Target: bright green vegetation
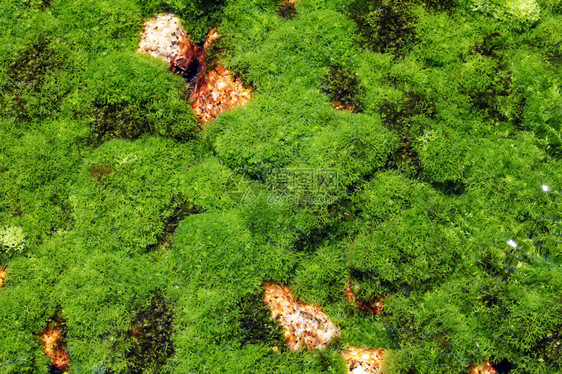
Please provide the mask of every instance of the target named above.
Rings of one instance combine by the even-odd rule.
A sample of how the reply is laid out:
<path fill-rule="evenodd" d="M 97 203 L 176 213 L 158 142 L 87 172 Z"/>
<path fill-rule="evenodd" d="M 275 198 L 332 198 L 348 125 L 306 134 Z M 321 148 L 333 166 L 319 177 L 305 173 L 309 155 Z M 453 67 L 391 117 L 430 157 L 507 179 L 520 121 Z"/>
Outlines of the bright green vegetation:
<path fill-rule="evenodd" d="M 7 269 L 7 282 L 0 291 L 0 373 L 47 373 L 50 369 L 36 335 L 56 316 L 64 322 L 71 373 L 345 373 L 339 350 L 351 345 L 391 350 L 388 373 L 464 373 L 468 365 L 488 359 L 509 373 L 562 373 L 562 132 L 561 56 L 562 4 L 561 0 L 302 0 L 285 13 L 277 0 L 171 1 L 9 0 L 0 2 L 0 266 Z M 186 97 L 185 83 L 161 61 L 135 53 L 143 20 L 161 11 L 174 11 L 199 43 L 212 26 L 221 31 L 221 61 L 256 88 L 253 100 L 245 107 L 221 115 L 201 133 Z M 263 282 L 287 283 L 303 301 L 319 304 L 341 328 L 342 337 L 324 352 L 288 352 L 261 301 Z M 271 201 L 273 177 L 281 169 L 337 170 L 338 184 L 324 203 L 308 204 L 311 192 L 282 190 L 296 202 Z M 358 299 L 369 302 L 385 295 L 384 312 L 374 317 L 350 306 L 343 291 L 351 279 L 358 287 Z M 241 205 L 224 190 L 235 179 L 262 191 L 258 198 Z M 335 111 L 331 101 L 339 101 L 355 110 Z"/>

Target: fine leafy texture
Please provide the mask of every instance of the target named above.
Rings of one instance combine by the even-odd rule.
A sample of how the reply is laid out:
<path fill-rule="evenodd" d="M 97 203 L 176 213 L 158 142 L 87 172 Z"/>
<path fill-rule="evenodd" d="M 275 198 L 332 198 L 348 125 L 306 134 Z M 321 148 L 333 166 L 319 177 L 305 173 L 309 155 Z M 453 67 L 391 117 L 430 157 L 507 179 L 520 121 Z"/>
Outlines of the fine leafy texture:
<path fill-rule="evenodd" d="M 562 373 L 562 90 L 561 58 L 562 2 L 558 0 L 117 0 L 109 2 L 88 0 L 5 0 L 0 2 L 0 331 L 0 374 L 60 373 L 45 353 L 40 335 L 59 326 L 70 373 L 124 374 L 227 373 L 346 373 L 342 352 L 351 347 L 385 350 L 383 373 L 468 374 L 473 366 L 488 363 L 500 374 Z M 252 88 L 252 100 L 204 124 L 198 122 L 190 101 L 195 70 L 183 77 L 162 60 L 137 51 L 145 21 L 165 12 L 175 13 L 189 38 L 200 47 L 213 27 L 221 37 L 206 51 L 209 68 L 223 66 Z M 322 310 L 340 331 L 323 351 L 292 350 L 264 301 L 264 285 L 284 285 L 298 300 Z"/>

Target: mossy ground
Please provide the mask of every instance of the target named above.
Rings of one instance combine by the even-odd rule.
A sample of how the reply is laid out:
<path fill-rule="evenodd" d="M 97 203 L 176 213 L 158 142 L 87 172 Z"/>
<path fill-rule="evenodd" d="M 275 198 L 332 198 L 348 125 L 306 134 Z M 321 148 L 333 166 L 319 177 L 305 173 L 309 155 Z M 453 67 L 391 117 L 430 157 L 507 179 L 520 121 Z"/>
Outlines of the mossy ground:
<path fill-rule="evenodd" d="M 562 210 L 560 30 L 562 26 L 562 2 L 539 0 L 540 18 L 510 20 L 504 2 L 451 1 L 303 0 L 290 7 L 278 0 L 170 1 L 123 0 L 104 2 L 88 0 L 0 1 L 0 227 L 21 227 L 26 237 L 22 254 L 0 250 L 0 266 L 8 272 L 0 294 L 0 373 L 47 373 L 50 365 L 35 337 L 57 312 L 64 321 L 71 373 L 343 373 L 346 369 L 339 350 L 349 345 L 387 349 L 389 373 L 464 373 L 468 365 L 488 360 L 513 373 L 555 373 L 561 371 Z M 135 53 L 144 20 L 166 10 L 178 14 L 195 42 L 201 42 L 212 26 L 221 32 L 220 61 L 255 88 L 252 102 L 222 115 L 199 132 L 183 81 L 159 60 Z M 324 352 L 291 352 L 284 348 L 260 301 L 263 283 L 286 283 L 301 300 L 320 305 L 341 328 L 342 338 Z M 274 190 L 280 170 L 311 170 L 321 188 L 313 191 L 298 185 Z M 384 313 L 372 317 L 349 304 L 344 290 L 351 280 L 361 301 L 384 297 Z M 242 205 L 228 192 L 234 181 L 262 193 Z M 327 189 L 325 170 L 335 172 L 335 187 Z M 333 101 L 339 101 L 353 109 L 335 111 Z M 137 359 L 143 349 L 151 353 L 147 363 Z"/>

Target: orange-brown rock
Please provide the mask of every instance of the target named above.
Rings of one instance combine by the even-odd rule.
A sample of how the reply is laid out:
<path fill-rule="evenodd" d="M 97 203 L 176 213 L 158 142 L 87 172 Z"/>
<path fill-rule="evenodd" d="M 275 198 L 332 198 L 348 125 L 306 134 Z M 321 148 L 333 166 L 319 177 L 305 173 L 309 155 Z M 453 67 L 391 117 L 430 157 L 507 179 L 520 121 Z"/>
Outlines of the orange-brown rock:
<path fill-rule="evenodd" d="M 138 51 L 150 54 L 155 57 L 160 58 L 166 61 L 170 64 L 170 69 L 183 75 L 187 75 L 191 71 L 196 70 L 196 64 L 199 54 L 199 47 L 193 42 L 189 38 L 181 26 L 181 20 L 172 14 L 159 14 L 156 17 L 145 22 Z"/>
<path fill-rule="evenodd" d="M 300 0 L 283 0 L 278 10 L 278 14 L 282 17 L 286 19 L 291 19 L 295 17 L 296 16 L 296 12 L 295 3 Z"/>
<path fill-rule="evenodd" d="M 52 323 L 42 332 L 41 336 L 44 346 L 44 352 L 51 360 L 51 364 L 58 369 L 64 371 L 68 371 L 69 357 L 63 346 L 62 328 L 59 323 Z"/>
<path fill-rule="evenodd" d="M 0 268 L 0 287 L 1 289 L 5 281 L 6 277 L 6 271 L 4 269 Z"/>
<path fill-rule="evenodd" d="M 356 110 L 352 106 L 344 104 L 340 102 L 334 102 L 332 105 L 335 110 L 345 110 L 353 112 Z"/>
<path fill-rule="evenodd" d="M 358 298 L 355 290 L 357 286 L 352 284 L 351 280 L 348 280 L 348 283 L 344 290 L 349 303 L 351 303 L 355 307 L 361 310 L 369 311 L 373 315 L 378 314 L 382 311 L 383 307 L 384 296 L 375 301 L 363 301 Z"/>
<path fill-rule="evenodd" d="M 479 365 L 472 365 L 467 369 L 471 370 L 468 372 L 471 374 L 497 374 L 497 372 L 490 362 L 490 361 L 486 360 L 485 362 Z"/>
<path fill-rule="evenodd" d="M 324 312 L 314 305 L 304 303 L 295 298 L 287 286 L 269 284 L 264 286 L 265 290 L 264 301 L 269 307 L 272 313 L 272 317 L 278 321 L 284 333 L 288 348 L 295 351 L 305 347 L 309 349 L 321 349 L 326 347 L 330 343 L 332 339 L 339 336 L 340 332 Z"/>
<path fill-rule="evenodd" d="M 251 99 L 251 90 L 244 87 L 240 78 L 235 76 L 223 66 L 214 67 L 217 61 L 208 61 L 208 50 L 219 37 L 218 30 L 211 29 L 204 43 L 202 52 L 197 45 L 189 39 L 181 26 L 180 20 L 172 14 L 161 14 L 145 22 L 138 50 L 167 61 L 170 65 L 171 70 L 188 78 L 196 77 L 195 86 L 190 97 L 193 101 L 192 107 L 199 119 L 199 123 L 205 123 L 214 119 L 221 113 L 245 104 Z"/>
<path fill-rule="evenodd" d="M 383 363 L 383 359 L 385 351 L 381 349 L 360 348 L 354 347 L 349 347 L 344 351 L 343 356 L 346 361 L 348 373 L 355 374 L 370 374 L 381 373 L 381 368 Z"/>
<path fill-rule="evenodd" d="M 192 107 L 202 124 L 214 119 L 221 113 L 246 104 L 251 98 L 251 90 L 244 87 L 240 77 L 236 77 L 227 69 L 222 64 L 209 71 L 209 64 L 214 65 L 215 61 L 208 61 L 207 55 L 209 47 L 219 38 L 219 33 L 213 28 L 209 33 L 204 44 L 203 52 L 199 58 L 199 62 L 201 70 L 198 75 L 195 87 L 191 95 L 193 102 Z"/>
<path fill-rule="evenodd" d="M 194 101 L 192 107 L 198 116 L 201 123 L 205 123 L 214 119 L 221 113 L 246 104 L 251 98 L 251 90 L 245 88 L 240 78 L 234 76 L 229 70 L 222 66 L 218 67 L 206 74 L 205 78 L 198 82 L 196 87 L 191 96 Z"/>

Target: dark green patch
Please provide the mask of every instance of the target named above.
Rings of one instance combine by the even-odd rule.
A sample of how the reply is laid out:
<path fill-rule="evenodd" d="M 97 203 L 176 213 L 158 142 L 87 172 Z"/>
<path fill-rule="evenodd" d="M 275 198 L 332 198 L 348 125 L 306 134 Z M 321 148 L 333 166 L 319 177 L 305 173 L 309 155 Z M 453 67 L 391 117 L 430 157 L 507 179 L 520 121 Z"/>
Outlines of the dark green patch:
<path fill-rule="evenodd" d="M 356 113 L 362 111 L 364 106 L 361 101 L 361 97 L 364 93 L 363 87 L 361 87 L 358 75 L 354 72 L 348 71 L 350 70 L 340 67 L 331 67 L 328 74 L 325 78 L 321 88 L 324 93 L 327 94 L 335 108 L 349 109 Z"/>
<path fill-rule="evenodd" d="M 457 3 L 453 0 L 422 0 L 422 4 L 427 8 L 436 11 L 445 11 L 452 12 L 455 8 Z"/>
<path fill-rule="evenodd" d="M 142 114 L 135 104 L 130 103 L 112 104 L 106 104 L 99 102 L 95 102 L 93 109 L 93 118 L 90 122 L 91 140 L 93 144 L 98 146 L 108 140 L 117 138 L 133 140 L 140 138 L 142 135 L 153 132 L 152 127 L 148 121 Z"/>
<path fill-rule="evenodd" d="M 51 6 L 52 2 L 52 0 L 25 0 L 21 3 L 24 7 L 29 8 L 40 10 L 45 10 Z"/>
<path fill-rule="evenodd" d="M 393 102 L 388 102 L 382 105 L 380 110 L 383 121 L 388 128 L 396 132 L 400 138 L 400 146 L 396 152 L 392 155 L 388 162 L 387 167 L 400 169 L 404 167 L 418 177 L 423 177 L 423 172 L 418 155 L 413 146 L 413 140 L 423 133 L 423 129 L 416 119 L 422 117 L 432 118 L 436 112 L 436 108 L 432 100 L 422 94 L 412 91 L 405 91 L 403 100 L 399 103 Z"/>
<path fill-rule="evenodd" d="M 282 18 L 287 19 L 291 19 L 295 18 L 297 13 L 296 9 L 295 4 L 288 1 L 284 0 L 282 4 L 280 5 L 278 9 L 278 13 Z"/>
<path fill-rule="evenodd" d="M 533 351 L 538 352 L 542 360 L 546 362 L 554 364 L 558 369 L 562 368 L 562 326 L 557 329 L 553 331 L 543 338 L 537 342 L 536 348 L 534 347 Z"/>
<path fill-rule="evenodd" d="M 469 98 L 472 108 L 486 113 L 489 117 L 495 121 L 508 121 L 509 119 L 502 110 L 503 105 L 500 101 L 500 97 L 506 97 L 510 95 L 512 83 L 511 74 L 508 69 L 508 65 L 502 52 L 505 47 L 505 41 L 498 32 L 488 34 L 484 37 L 483 41 L 474 45 L 472 53 L 479 54 L 493 60 L 496 66 L 493 76 L 489 77 L 488 82 L 485 87 L 476 89 L 470 88 L 463 91 Z M 461 54 L 461 60 L 465 59 Z"/>
<path fill-rule="evenodd" d="M 562 67 L 562 45 L 559 41 L 554 43 L 550 44 L 546 49 L 547 60 L 554 66 L 559 68 Z"/>
<path fill-rule="evenodd" d="M 263 301 L 264 291 L 259 292 L 261 293 L 252 294 L 245 297 L 239 302 L 240 313 L 239 322 L 241 342 L 242 346 L 249 344 L 259 344 L 269 346 L 273 346 L 284 347 L 285 343 L 282 332 L 280 330 L 278 325 L 271 317 L 271 312 Z"/>
<path fill-rule="evenodd" d="M 312 252 L 316 250 L 324 241 L 329 239 L 333 239 L 330 228 L 325 227 L 315 227 L 305 232 L 302 231 L 298 233 L 296 239 L 293 244 L 294 250 L 298 252 Z"/>
<path fill-rule="evenodd" d="M 58 110 L 62 94 L 51 87 L 46 88 L 46 77 L 48 73 L 62 66 L 62 60 L 50 46 L 50 41 L 41 35 L 37 40 L 26 49 L 16 55 L 8 65 L 7 83 L 2 87 L 0 108 L 6 117 L 12 117 L 19 121 L 29 122 L 33 119 L 44 119 L 54 110 Z"/>
<path fill-rule="evenodd" d="M 193 214 L 197 214 L 201 212 L 201 209 L 193 204 L 181 193 L 172 196 L 169 207 L 163 214 L 161 218 L 163 222 L 163 232 L 158 238 L 158 243 L 150 246 L 149 249 L 155 249 L 161 246 L 168 246 L 168 250 L 171 247 L 172 243 L 171 239 L 176 229 L 181 221 L 188 216 Z"/>
<path fill-rule="evenodd" d="M 416 20 L 411 8 L 413 4 L 406 0 L 357 0 L 351 4 L 349 14 L 350 18 L 356 22 L 361 39 L 361 44 L 375 52 L 386 53 L 393 53 L 399 58 L 403 57 L 404 51 L 408 44 L 416 42 L 415 28 Z"/>
<path fill-rule="evenodd" d="M 174 325 L 173 319 L 174 317 L 171 305 L 165 297 L 159 294 L 152 298 L 150 305 L 138 311 L 128 335 L 132 342 L 132 346 L 127 355 L 129 362 L 129 366 L 128 373 L 137 374 L 150 372 L 151 373 L 160 373 L 162 367 L 174 352 L 172 337 Z"/>
<path fill-rule="evenodd" d="M 100 165 L 95 165 L 91 167 L 89 174 L 97 183 L 101 183 L 105 177 L 107 177 L 111 172 L 112 174 L 113 169 L 110 165 L 106 164 L 98 164 Z"/>
<path fill-rule="evenodd" d="M 433 187 L 448 196 L 459 196 L 465 193 L 466 189 L 466 185 L 462 181 L 454 180 L 448 180 L 443 182 L 433 182 L 432 185 Z"/>

